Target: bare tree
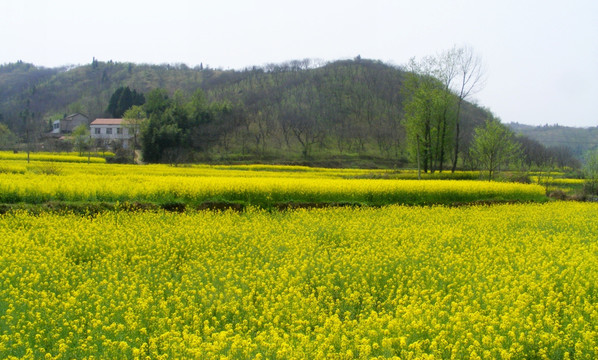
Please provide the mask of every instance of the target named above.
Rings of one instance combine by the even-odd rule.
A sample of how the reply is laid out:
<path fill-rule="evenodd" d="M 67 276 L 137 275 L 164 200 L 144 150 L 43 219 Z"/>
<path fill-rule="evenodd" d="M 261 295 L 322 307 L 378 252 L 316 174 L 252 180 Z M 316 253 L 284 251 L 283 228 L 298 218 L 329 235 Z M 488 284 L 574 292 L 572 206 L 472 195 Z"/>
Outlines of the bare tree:
<path fill-rule="evenodd" d="M 454 82 L 451 80 L 447 82 L 447 86 L 453 90 L 457 97 L 457 103 L 454 139 L 454 148 L 451 171 L 455 172 L 459 156 L 460 128 L 460 113 L 462 102 L 475 93 L 483 88 L 485 82 L 484 71 L 481 58 L 475 54 L 471 47 L 463 47 L 459 48 L 455 47 L 445 53 L 445 62 L 451 70 L 447 69 L 447 73 L 456 78 Z"/>

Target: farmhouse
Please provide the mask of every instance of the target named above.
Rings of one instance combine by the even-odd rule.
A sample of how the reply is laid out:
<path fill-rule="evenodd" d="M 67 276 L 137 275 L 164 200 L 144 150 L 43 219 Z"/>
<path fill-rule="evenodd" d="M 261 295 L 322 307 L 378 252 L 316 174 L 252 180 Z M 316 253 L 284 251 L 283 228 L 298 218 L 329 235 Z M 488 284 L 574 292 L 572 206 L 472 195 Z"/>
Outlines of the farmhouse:
<path fill-rule="evenodd" d="M 52 129 L 51 134 L 65 134 L 72 133 L 75 128 L 80 125 L 83 124 L 87 126 L 89 123 L 89 118 L 84 115 L 79 113 L 75 113 L 65 117 L 62 119 L 54 121 L 52 125 Z"/>
<path fill-rule="evenodd" d="M 134 131 L 136 132 L 139 130 L 129 125 L 123 124 L 123 119 L 120 118 L 116 119 L 99 118 L 90 123 L 90 137 L 95 140 L 98 145 L 105 146 L 112 146 L 119 145 L 126 149 L 132 146 L 132 140 L 134 136 Z"/>

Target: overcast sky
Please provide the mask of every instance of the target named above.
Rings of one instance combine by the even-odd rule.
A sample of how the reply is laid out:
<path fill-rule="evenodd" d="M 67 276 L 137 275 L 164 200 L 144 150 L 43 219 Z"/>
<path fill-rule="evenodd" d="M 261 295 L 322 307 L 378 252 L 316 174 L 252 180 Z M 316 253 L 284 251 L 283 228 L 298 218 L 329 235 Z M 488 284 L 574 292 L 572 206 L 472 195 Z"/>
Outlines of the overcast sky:
<path fill-rule="evenodd" d="M 359 56 L 396 65 L 406 64 L 410 58 L 436 54 L 455 46 L 471 46 L 483 59 L 487 85 L 473 98 L 477 103 L 489 109 L 504 121 L 536 125 L 555 124 L 574 126 L 598 126 L 598 1 L 594 0 L 470 0 L 367 0 L 308 0 L 296 1 L 272 0 L 171 0 L 167 1 L 113 0 L 84 1 L 80 0 L 0 0 L 0 64 L 21 60 L 42 66 L 52 67 L 70 64 L 88 64 L 93 60 L 159 64 L 166 63 L 184 63 L 192 67 L 201 63 L 214 68 L 234 69 L 307 58 L 329 61 Z"/>

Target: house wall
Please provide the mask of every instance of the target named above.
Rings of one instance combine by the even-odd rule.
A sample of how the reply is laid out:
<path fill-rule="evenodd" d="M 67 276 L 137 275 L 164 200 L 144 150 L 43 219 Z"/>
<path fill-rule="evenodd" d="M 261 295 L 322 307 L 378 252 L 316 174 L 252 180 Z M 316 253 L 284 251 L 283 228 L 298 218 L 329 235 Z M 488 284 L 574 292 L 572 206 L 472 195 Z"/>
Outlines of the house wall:
<path fill-rule="evenodd" d="M 123 125 L 92 125 L 90 128 L 92 138 L 99 138 L 111 140 L 116 139 L 127 139 L 131 137 L 129 134 L 129 129 L 121 126 Z"/>
<path fill-rule="evenodd" d="M 53 122 L 52 133 L 55 134 L 59 134 L 61 130 L 60 129 L 60 124 L 61 120 L 57 120 Z"/>
<path fill-rule="evenodd" d="M 88 125 L 87 124 L 89 123 L 89 119 L 85 116 L 81 114 L 75 114 L 75 115 L 67 117 L 61 120 L 60 121 L 60 132 L 63 133 L 69 133 L 73 131 L 76 127 L 82 124 Z"/>
<path fill-rule="evenodd" d="M 130 144 L 131 139 L 133 138 L 133 134 L 130 129 L 121 125 L 111 124 L 113 125 L 90 125 L 90 134 L 92 139 L 99 139 L 104 140 L 104 143 L 107 144 L 114 141 L 121 141 L 124 148 L 128 148 Z"/>

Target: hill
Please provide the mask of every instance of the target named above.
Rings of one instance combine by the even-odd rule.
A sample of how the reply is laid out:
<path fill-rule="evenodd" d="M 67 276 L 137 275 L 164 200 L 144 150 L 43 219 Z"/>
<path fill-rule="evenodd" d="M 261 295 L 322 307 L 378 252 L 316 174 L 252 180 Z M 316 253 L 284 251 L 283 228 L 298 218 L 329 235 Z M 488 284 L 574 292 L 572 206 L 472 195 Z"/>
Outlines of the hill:
<path fill-rule="evenodd" d="M 126 86 L 146 94 L 156 88 L 165 89 L 170 97 L 187 98 L 200 88 L 208 101 L 232 104 L 235 113 L 228 117 L 225 124 L 206 124 L 208 136 L 201 160 L 222 160 L 222 154 L 231 159 L 295 161 L 308 158 L 343 159 L 354 157 L 382 162 L 387 166 L 407 161 L 406 130 L 403 113 L 405 94 L 403 83 L 406 73 L 401 69 L 376 61 L 358 58 L 316 65 L 308 59 L 239 70 L 226 70 L 198 67 L 190 68 L 183 64 L 171 65 L 153 65 L 94 61 L 90 64 L 70 68 L 46 69 L 23 63 L 0 66 L 0 88 L 4 89 L 0 101 L 1 120 L 17 133 L 25 133 L 24 109 L 39 133 L 47 131 L 50 120 L 60 118 L 69 113 L 81 112 L 92 118 L 106 116 L 106 109 L 111 96 L 118 87 Z M 488 111 L 466 102 L 462 112 L 462 137 L 465 145 L 469 142 L 474 127 L 488 117 Z"/>
<path fill-rule="evenodd" d="M 570 150 L 573 155 L 581 160 L 587 151 L 598 148 L 598 127 L 583 128 L 579 128 L 556 125 L 533 126 L 515 123 L 509 123 L 508 125 L 515 133 L 520 134 L 537 141 L 546 147 L 561 148 L 566 148 Z"/>
<path fill-rule="evenodd" d="M 90 64 L 76 67 L 49 69 L 37 67 L 31 64 L 19 63 L 0 66 L 0 112 L 6 124 L 16 132 L 22 131 L 24 126 L 20 114 L 26 107 L 32 113 L 32 117 L 38 122 L 63 116 L 68 113 L 81 112 L 92 118 L 104 116 L 111 95 L 119 86 L 127 86 L 146 92 L 159 86 L 173 92 L 177 89 L 193 92 L 202 81 L 200 72 L 194 71 L 183 65 L 172 66 L 144 65 L 136 65 L 129 63 L 99 62 L 95 60 Z"/>
<path fill-rule="evenodd" d="M 414 95 L 406 89 L 406 79 L 411 73 L 378 61 L 358 58 L 317 65 L 308 59 L 237 70 L 227 70 L 199 67 L 191 68 L 183 64 L 155 65 L 93 61 L 85 65 L 52 69 L 42 68 L 22 62 L 0 66 L 0 121 L 23 138 L 26 129 L 39 135 L 48 131 L 51 121 L 76 112 L 84 113 L 92 119 L 107 116 L 108 103 L 116 89 L 125 86 L 145 94 L 159 88 L 180 107 L 178 114 L 186 113 L 194 102 L 220 105 L 230 110 L 226 116 L 197 118 L 198 128 L 186 135 L 196 137 L 192 152 L 184 154 L 185 160 L 215 162 L 241 162 L 300 163 L 324 166 L 342 166 L 393 167 L 414 160 L 413 150 L 409 150 L 405 104 Z M 460 151 L 463 167 L 471 167 L 468 150 L 474 129 L 492 115 L 488 110 L 464 101 L 460 114 Z M 428 129 L 430 138 L 439 136 L 434 128 L 436 119 L 429 119 L 432 128 Z M 449 126 L 445 148 L 450 149 L 452 139 Z"/>

